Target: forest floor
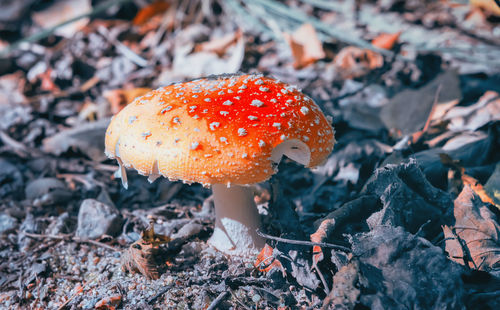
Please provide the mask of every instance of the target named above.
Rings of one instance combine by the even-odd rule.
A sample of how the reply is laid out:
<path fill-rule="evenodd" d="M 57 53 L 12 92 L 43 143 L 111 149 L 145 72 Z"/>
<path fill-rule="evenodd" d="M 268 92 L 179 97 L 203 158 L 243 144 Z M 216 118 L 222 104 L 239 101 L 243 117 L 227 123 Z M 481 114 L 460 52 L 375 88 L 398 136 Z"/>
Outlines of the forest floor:
<path fill-rule="evenodd" d="M 0 309 L 472 309 L 500 309 L 500 57 L 500 8 L 495 1 L 432 1 L 220 0 L 156 1 L 25 0 L 0 2 Z M 127 191 L 113 175 L 119 165 L 104 155 L 104 135 L 110 118 L 135 98 L 155 88 L 208 75 L 237 72 L 260 73 L 299 87 L 332 117 L 337 142 L 326 164 L 310 171 L 286 158 L 270 181 L 254 186 L 267 244 L 260 256 L 242 259 L 223 255 L 206 244 L 215 224 L 211 189 L 162 179 L 153 182 L 131 170 Z M 150 244 L 153 237 L 157 244 L 153 250 L 131 245 Z"/>

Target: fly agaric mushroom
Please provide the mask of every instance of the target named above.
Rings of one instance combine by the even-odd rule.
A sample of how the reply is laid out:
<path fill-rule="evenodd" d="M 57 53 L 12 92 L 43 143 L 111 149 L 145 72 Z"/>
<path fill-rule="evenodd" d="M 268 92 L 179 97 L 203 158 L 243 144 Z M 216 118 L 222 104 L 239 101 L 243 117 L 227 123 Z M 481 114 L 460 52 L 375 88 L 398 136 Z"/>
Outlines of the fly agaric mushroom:
<path fill-rule="evenodd" d="M 213 188 L 216 219 L 214 232 L 208 243 L 224 253 L 248 257 L 263 247 L 264 241 L 256 232 L 260 224 L 259 216 L 254 200 L 252 188 L 247 185 L 265 181 L 273 175 L 283 155 L 308 167 L 314 167 L 324 162 L 332 150 L 335 141 L 333 128 L 315 103 L 296 88 L 276 80 L 258 75 L 219 75 L 164 87 L 137 98 L 114 117 L 106 132 L 105 146 L 107 157 L 116 158 L 120 167 L 116 175 L 122 178 L 123 185 L 127 187 L 125 168 L 134 168 L 141 174 L 149 177 L 150 183 L 160 176 L 189 183 L 197 182 Z"/>

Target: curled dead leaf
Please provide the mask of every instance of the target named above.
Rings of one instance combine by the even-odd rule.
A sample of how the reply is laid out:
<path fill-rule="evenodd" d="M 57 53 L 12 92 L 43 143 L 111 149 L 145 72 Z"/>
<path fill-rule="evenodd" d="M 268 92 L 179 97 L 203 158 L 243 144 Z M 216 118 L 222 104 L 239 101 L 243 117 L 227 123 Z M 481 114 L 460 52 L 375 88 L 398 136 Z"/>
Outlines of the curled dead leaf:
<path fill-rule="evenodd" d="M 302 24 L 294 33 L 290 34 L 285 33 L 284 36 L 291 49 L 294 60 L 293 66 L 297 69 L 305 67 L 325 57 L 325 53 L 323 49 L 322 44 L 318 37 L 314 27 L 310 24 Z"/>
<path fill-rule="evenodd" d="M 474 192 L 469 185 L 465 185 L 462 191 L 455 201 L 454 206 L 455 226 L 443 226 L 444 235 L 446 241 L 445 246 L 451 260 L 474 269 L 488 271 L 500 268 L 500 242 L 499 238 L 500 226 L 497 221 L 495 216 Z"/>
<path fill-rule="evenodd" d="M 379 54 L 370 50 L 352 46 L 348 46 L 339 51 L 334 60 L 334 64 L 343 79 L 350 79 L 362 76 L 377 68 L 382 67 L 383 63 L 383 57 Z"/>
<path fill-rule="evenodd" d="M 155 235 L 153 222 L 151 222 L 150 227 L 141 233 L 141 238 L 130 246 L 125 252 L 122 258 L 122 270 L 133 273 L 138 272 L 150 279 L 158 279 L 160 275 L 161 260 L 159 248 L 162 244 L 168 243 L 171 239 L 167 236 L 156 234 Z"/>

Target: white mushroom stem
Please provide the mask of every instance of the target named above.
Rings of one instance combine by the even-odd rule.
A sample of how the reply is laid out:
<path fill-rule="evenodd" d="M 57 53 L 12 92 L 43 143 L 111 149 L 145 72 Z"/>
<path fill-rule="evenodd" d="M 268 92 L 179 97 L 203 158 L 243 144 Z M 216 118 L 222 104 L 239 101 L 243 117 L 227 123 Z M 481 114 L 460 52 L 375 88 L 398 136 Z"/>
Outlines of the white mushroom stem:
<path fill-rule="evenodd" d="M 232 185 L 228 187 L 222 184 L 214 184 L 212 188 L 214 199 L 216 220 L 213 236 L 209 239 L 208 243 L 223 253 L 239 256 L 250 256 L 256 254 L 265 245 L 265 240 L 255 232 L 260 226 L 260 221 L 259 214 L 254 201 L 253 191 L 251 187 Z"/>

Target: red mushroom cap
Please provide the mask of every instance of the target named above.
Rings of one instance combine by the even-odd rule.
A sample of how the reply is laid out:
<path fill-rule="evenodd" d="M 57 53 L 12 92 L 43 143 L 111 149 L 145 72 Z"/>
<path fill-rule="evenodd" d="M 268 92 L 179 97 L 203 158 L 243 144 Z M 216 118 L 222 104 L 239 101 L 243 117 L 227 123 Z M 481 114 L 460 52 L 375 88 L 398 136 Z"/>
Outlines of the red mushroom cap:
<path fill-rule="evenodd" d="M 291 150 L 286 155 L 310 167 L 320 165 L 331 153 L 335 141 L 333 128 L 315 103 L 296 88 L 276 80 L 258 75 L 221 75 L 163 87 L 136 99 L 114 117 L 106 132 L 106 154 L 112 158 L 119 158 L 125 167 L 132 167 L 144 175 L 157 176 L 162 175 L 170 179 L 207 184 L 250 184 L 264 181 L 274 174 L 273 163 L 279 161 L 283 152 L 276 152 L 280 146 L 287 145 Z M 295 156 L 295 151 L 301 154 Z"/>

